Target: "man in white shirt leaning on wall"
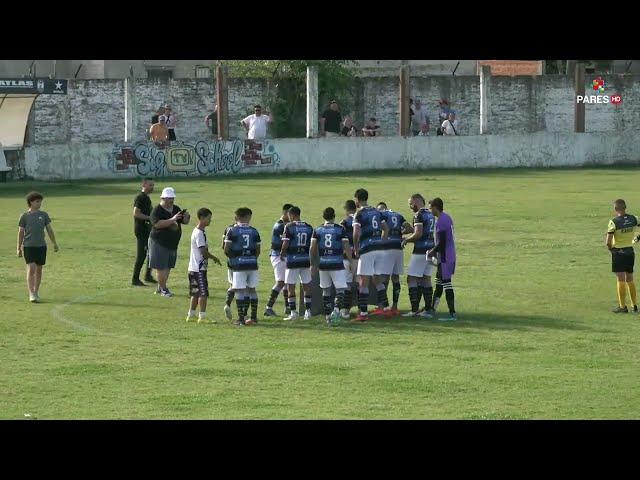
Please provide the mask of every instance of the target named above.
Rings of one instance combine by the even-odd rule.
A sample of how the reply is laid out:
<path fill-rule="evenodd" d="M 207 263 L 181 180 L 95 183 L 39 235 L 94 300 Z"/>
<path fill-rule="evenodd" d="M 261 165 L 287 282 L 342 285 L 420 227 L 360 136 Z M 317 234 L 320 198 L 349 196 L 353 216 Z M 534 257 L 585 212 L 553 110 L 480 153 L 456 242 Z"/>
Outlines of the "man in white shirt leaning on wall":
<path fill-rule="evenodd" d="M 267 128 L 267 124 L 272 122 L 270 115 L 262 115 L 262 109 L 260 105 L 254 105 L 254 111 L 255 113 L 244 118 L 240 123 L 245 129 L 247 132 L 247 138 L 251 140 L 261 140 L 266 138 Z"/>

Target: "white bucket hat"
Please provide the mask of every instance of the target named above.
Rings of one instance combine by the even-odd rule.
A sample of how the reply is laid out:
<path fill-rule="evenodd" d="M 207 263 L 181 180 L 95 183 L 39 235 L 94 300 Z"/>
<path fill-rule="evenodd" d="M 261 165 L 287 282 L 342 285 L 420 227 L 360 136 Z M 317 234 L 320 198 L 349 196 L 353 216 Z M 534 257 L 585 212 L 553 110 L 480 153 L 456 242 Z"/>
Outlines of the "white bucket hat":
<path fill-rule="evenodd" d="M 176 197 L 174 188 L 172 187 L 167 187 L 162 190 L 161 198 L 174 198 Z"/>

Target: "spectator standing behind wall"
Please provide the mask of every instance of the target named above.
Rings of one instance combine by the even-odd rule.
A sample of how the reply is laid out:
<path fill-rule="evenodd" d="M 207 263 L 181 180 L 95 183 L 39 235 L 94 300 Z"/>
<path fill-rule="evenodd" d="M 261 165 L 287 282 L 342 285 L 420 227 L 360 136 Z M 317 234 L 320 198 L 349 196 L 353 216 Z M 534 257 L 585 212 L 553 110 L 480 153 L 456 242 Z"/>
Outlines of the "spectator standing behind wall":
<path fill-rule="evenodd" d="M 208 129 L 210 129 L 212 134 L 214 138 L 219 138 L 218 130 L 217 109 L 217 105 L 215 105 L 212 113 L 211 113 L 205 117 L 205 123 Z"/>
<path fill-rule="evenodd" d="M 163 148 L 168 144 L 169 133 L 166 124 L 166 115 L 160 115 L 158 123 L 152 125 L 149 131 L 150 138 L 158 147 Z"/>
<path fill-rule="evenodd" d="M 438 116 L 438 122 L 437 135 L 443 135 L 443 132 L 441 126 L 444 121 L 448 120 L 449 115 L 452 111 L 447 100 L 443 99 L 438 101 L 440 109 Z"/>
<path fill-rule="evenodd" d="M 346 116 L 344 121 L 342 130 L 341 131 L 342 136 L 352 137 L 356 137 L 357 135 L 357 128 L 353 124 L 352 120 L 350 116 Z"/>
<path fill-rule="evenodd" d="M 159 116 L 165 114 L 165 108 L 161 106 L 162 107 L 159 107 L 156 113 L 152 116 L 151 121 L 151 125 L 157 124 L 159 121 Z"/>
<path fill-rule="evenodd" d="M 262 115 L 262 109 L 260 105 L 254 105 L 254 114 L 248 116 L 239 123 L 247 130 L 247 138 L 253 140 L 261 140 L 266 138 L 267 128 L 267 124 L 272 122 L 270 115 Z"/>
<path fill-rule="evenodd" d="M 177 117 L 175 113 L 169 105 L 165 105 L 165 114 L 167 118 L 166 122 L 168 130 L 169 138 L 169 142 L 176 140 L 175 128 L 177 124 Z"/>
<path fill-rule="evenodd" d="M 420 99 L 416 99 L 414 112 L 411 123 L 411 129 L 414 137 L 420 134 L 423 125 L 426 124 L 429 128 L 429 119 L 427 114 L 426 109 L 421 103 Z"/>
<path fill-rule="evenodd" d="M 449 118 L 442 123 L 442 127 L 443 135 L 459 135 L 459 123 L 455 116 L 454 112 L 449 113 Z"/>
<path fill-rule="evenodd" d="M 365 126 L 362 130 L 365 137 L 378 136 L 382 135 L 381 134 L 380 127 L 376 124 L 376 119 L 372 117 L 369 120 Z"/>
<path fill-rule="evenodd" d="M 320 134 L 329 137 L 333 137 L 340 136 L 341 132 L 341 126 L 342 119 L 338 104 L 335 100 L 331 100 L 329 106 L 323 113 L 320 120 Z"/>

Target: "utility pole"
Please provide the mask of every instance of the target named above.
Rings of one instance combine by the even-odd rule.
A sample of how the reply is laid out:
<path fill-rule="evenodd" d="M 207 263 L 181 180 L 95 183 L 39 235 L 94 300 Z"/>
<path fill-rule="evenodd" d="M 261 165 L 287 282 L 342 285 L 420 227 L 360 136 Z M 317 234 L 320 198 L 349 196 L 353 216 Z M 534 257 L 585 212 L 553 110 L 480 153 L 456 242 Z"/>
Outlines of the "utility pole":
<path fill-rule="evenodd" d="M 576 99 L 574 99 L 575 103 L 574 108 L 574 131 L 577 133 L 585 133 L 585 103 L 579 102 L 576 101 L 578 95 L 584 97 L 585 93 L 585 67 L 584 63 L 580 62 L 575 67 L 575 75 L 574 86 Z"/>
<path fill-rule="evenodd" d="M 399 132 L 400 136 L 406 137 L 409 136 L 410 122 L 410 105 L 409 101 L 410 97 L 410 68 L 407 61 L 403 59 L 400 71 L 399 97 L 400 109 L 400 122 Z"/>
<path fill-rule="evenodd" d="M 318 66 L 309 66 L 307 69 L 307 132 L 307 138 L 316 138 L 318 135 Z"/>
<path fill-rule="evenodd" d="M 229 139 L 229 126 L 228 103 L 228 93 L 227 68 L 218 63 L 216 70 L 216 96 L 217 108 L 218 130 L 218 137 L 222 139 Z"/>

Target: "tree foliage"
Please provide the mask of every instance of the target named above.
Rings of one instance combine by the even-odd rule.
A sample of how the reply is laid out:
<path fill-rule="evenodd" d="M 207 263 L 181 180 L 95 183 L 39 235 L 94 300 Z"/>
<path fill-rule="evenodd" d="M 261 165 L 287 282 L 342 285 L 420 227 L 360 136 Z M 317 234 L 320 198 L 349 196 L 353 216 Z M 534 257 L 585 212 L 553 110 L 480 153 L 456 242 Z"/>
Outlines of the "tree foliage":
<path fill-rule="evenodd" d="M 234 60 L 221 62 L 228 68 L 228 75 L 232 78 L 264 78 L 269 86 L 265 105 L 274 117 L 272 133 L 277 137 L 304 137 L 306 133 L 306 71 L 308 66 L 317 66 L 320 109 L 331 99 L 336 98 L 342 106 L 343 111 L 351 111 L 354 107 L 356 96 L 354 67 L 356 62 L 349 60 Z"/>

